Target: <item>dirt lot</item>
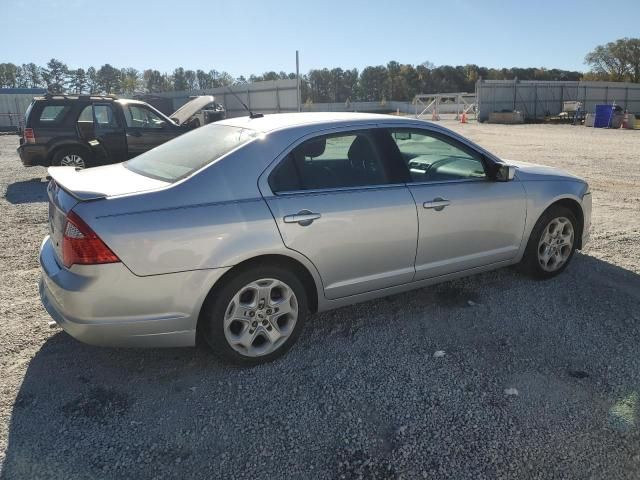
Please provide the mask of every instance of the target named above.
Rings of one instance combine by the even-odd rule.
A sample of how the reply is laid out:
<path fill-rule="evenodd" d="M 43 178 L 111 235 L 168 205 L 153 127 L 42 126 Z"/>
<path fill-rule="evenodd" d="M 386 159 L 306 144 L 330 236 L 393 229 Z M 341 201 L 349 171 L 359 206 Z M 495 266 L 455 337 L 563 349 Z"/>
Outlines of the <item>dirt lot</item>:
<path fill-rule="evenodd" d="M 224 366 L 204 349 L 144 350 L 101 349 L 80 344 L 59 330 L 49 328 L 37 294 L 37 250 L 46 232 L 45 169 L 24 169 L 17 160 L 15 136 L 0 136 L 0 444 L 1 478 L 367 478 L 639 478 L 640 465 L 640 132 L 597 130 L 565 126 L 503 126 L 447 124 L 503 157 L 558 166 L 585 177 L 593 187 L 593 242 L 559 278 L 537 283 L 507 269 L 314 316 L 291 353 L 273 364 L 246 370 Z"/>

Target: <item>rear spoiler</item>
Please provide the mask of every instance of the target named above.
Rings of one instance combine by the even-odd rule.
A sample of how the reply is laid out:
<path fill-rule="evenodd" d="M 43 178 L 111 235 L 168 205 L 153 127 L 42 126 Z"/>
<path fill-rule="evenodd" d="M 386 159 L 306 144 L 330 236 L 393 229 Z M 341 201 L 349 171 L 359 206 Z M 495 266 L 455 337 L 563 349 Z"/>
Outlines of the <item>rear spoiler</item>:
<path fill-rule="evenodd" d="M 87 191 L 82 189 L 85 187 L 83 180 L 80 176 L 75 168 L 70 166 L 55 166 L 48 168 L 48 173 L 57 185 L 79 201 L 83 201 L 94 200 L 104 198 L 107 196 L 105 193 L 96 191 Z"/>

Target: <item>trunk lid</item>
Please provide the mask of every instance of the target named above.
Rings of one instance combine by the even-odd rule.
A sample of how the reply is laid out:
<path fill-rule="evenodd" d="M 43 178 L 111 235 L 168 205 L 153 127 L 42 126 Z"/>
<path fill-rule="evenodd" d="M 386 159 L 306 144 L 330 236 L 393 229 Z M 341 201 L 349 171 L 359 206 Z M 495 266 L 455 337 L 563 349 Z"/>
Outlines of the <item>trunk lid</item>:
<path fill-rule="evenodd" d="M 172 114 L 170 116 L 171 119 L 175 121 L 180 125 L 184 123 L 195 114 L 200 110 L 206 106 L 214 101 L 214 96 L 208 95 L 196 97 L 189 101 L 177 110 Z"/>
<path fill-rule="evenodd" d="M 73 167 L 49 167 L 48 173 L 59 186 L 79 201 L 85 201 L 151 190 L 167 186 L 168 182 L 141 175 L 128 169 L 122 164 L 109 165 L 81 170 L 77 170 Z"/>

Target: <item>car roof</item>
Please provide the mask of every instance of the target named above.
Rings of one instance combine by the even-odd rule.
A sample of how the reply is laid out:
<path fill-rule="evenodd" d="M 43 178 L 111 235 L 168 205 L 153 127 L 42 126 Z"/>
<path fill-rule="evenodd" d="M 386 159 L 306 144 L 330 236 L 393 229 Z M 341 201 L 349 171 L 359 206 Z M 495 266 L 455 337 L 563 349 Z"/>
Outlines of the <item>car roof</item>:
<path fill-rule="evenodd" d="M 347 126 L 362 124 L 382 122 L 387 123 L 391 122 L 404 123 L 415 119 L 382 114 L 365 113 L 343 112 L 304 112 L 300 113 L 288 113 L 272 114 L 257 118 L 250 118 L 249 116 L 232 118 L 223 120 L 215 123 L 251 129 L 262 132 L 267 132 L 308 125 L 329 124 L 336 126 L 342 125 Z"/>

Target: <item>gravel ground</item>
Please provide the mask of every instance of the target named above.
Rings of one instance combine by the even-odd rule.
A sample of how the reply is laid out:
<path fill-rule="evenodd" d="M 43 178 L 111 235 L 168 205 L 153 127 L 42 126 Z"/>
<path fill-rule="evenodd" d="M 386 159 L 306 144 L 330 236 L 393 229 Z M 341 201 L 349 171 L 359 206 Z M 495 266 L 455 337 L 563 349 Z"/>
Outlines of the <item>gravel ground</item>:
<path fill-rule="evenodd" d="M 503 157 L 560 166 L 586 178 L 593 187 L 593 241 L 562 275 L 548 282 L 535 282 L 506 269 L 317 315 L 307 325 L 297 345 L 283 360 L 248 370 L 222 365 L 205 349 L 137 350 L 102 349 L 81 344 L 57 329 L 50 329 L 37 295 L 37 250 L 46 231 L 45 170 L 22 168 L 16 154 L 17 136 L 0 136 L 0 320 L 0 477 L 4 479 L 63 478 L 423 478 L 638 478 L 640 474 L 640 150 L 640 132 L 598 130 L 565 126 L 462 125 L 445 123 Z"/>

